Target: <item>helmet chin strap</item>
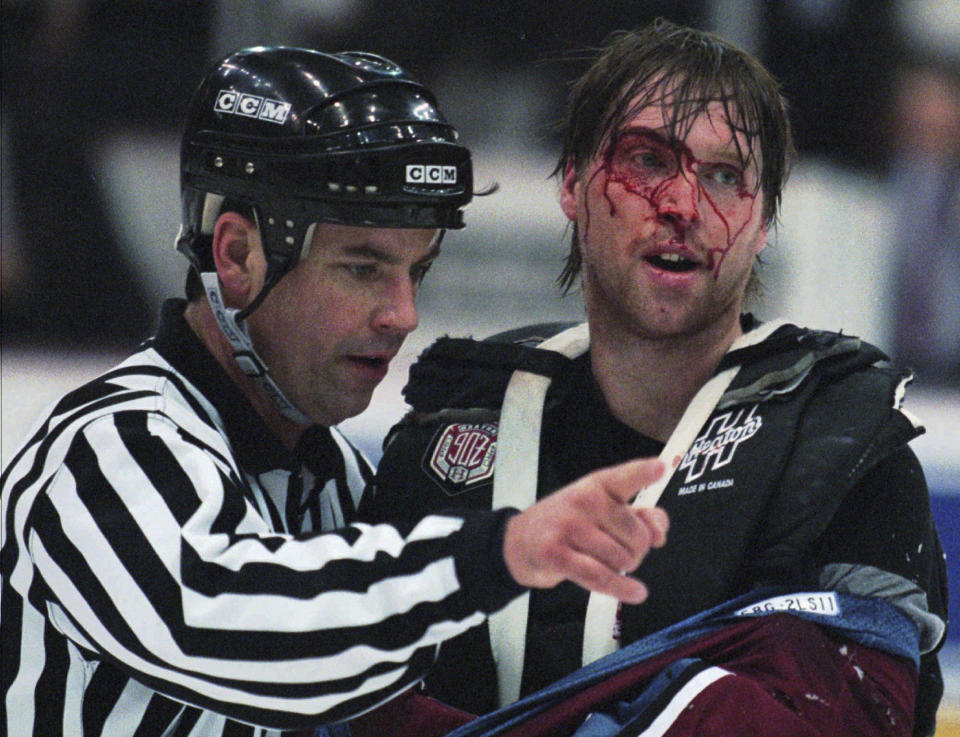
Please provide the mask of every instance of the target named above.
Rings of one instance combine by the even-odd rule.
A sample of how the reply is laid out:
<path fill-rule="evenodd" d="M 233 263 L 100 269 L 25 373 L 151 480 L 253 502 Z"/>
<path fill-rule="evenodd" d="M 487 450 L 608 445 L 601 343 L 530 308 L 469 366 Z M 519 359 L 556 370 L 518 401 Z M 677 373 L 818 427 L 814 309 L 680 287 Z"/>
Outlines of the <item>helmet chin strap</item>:
<path fill-rule="evenodd" d="M 256 351 L 246 327 L 245 319 L 259 303 L 270 286 L 266 285 L 261 293 L 247 309 L 241 311 L 226 306 L 223 299 L 217 272 L 202 272 L 200 276 L 216 322 L 233 349 L 233 358 L 243 373 L 254 381 L 258 386 L 271 400 L 284 417 L 298 424 L 313 424 L 311 420 L 298 409 L 288 400 L 269 374 L 268 368 Z"/>

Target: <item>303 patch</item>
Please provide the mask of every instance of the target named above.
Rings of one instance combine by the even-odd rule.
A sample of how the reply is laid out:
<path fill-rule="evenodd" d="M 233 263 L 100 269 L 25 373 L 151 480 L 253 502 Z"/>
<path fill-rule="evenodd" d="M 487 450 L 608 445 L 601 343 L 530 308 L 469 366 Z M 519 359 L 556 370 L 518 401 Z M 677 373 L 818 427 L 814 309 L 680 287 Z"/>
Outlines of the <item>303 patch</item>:
<path fill-rule="evenodd" d="M 498 425 L 492 423 L 476 424 L 459 423 L 443 426 L 430 444 L 423 460 L 423 467 L 429 477 L 439 484 L 445 493 L 452 496 L 457 495 L 489 480 L 493 477 Z"/>

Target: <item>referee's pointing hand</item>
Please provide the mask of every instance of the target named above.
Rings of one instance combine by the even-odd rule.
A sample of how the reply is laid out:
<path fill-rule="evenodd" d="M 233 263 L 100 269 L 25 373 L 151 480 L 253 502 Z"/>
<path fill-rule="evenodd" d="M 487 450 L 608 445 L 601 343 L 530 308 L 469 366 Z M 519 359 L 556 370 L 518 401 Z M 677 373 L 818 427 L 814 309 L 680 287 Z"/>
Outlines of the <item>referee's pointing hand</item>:
<path fill-rule="evenodd" d="M 565 580 L 570 580 L 588 590 L 607 594 L 627 603 L 638 604 L 647 598 L 647 590 L 642 582 L 628 575 L 637 568 L 650 549 L 665 545 L 668 522 L 667 514 L 660 508 L 632 509 L 629 503 L 641 489 L 658 479 L 665 471 L 664 464 L 657 459 L 641 459 L 595 471 L 558 490 L 508 521 L 504 541 L 504 555 L 508 570 L 519 584 L 534 588 L 550 588 Z"/>

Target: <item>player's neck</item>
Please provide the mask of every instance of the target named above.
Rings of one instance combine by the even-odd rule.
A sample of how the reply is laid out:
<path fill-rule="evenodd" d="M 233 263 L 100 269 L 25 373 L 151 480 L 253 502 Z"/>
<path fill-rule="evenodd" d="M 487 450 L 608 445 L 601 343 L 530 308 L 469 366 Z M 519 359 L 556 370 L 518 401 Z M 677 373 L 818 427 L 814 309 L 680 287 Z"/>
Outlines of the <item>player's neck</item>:
<path fill-rule="evenodd" d="M 590 333 L 592 370 L 611 411 L 618 419 L 639 432 L 664 442 L 669 438 L 691 400 L 712 375 L 727 349 L 742 332 L 738 322 L 717 322 L 700 331 L 668 338 L 651 338 L 591 323 Z"/>

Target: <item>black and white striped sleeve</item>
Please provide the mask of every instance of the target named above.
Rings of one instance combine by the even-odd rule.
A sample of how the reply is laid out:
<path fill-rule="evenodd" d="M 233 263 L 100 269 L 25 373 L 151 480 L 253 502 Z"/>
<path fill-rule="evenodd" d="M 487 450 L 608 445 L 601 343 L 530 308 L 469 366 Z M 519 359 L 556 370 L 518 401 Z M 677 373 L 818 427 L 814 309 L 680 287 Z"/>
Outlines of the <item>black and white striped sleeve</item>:
<path fill-rule="evenodd" d="M 258 512 L 221 436 L 181 406 L 182 417 L 162 411 L 123 410 L 100 416 L 75 433 L 57 468 L 40 487 L 18 497 L 22 535 L 37 578 L 30 590 L 42 598 L 52 624 L 86 654 L 109 661 L 145 685 L 174 698 L 248 722 L 275 727 L 299 726 L 312 720 L 332 721 L 361 713 L 418 680 L 432 662 L 437 644 L 477 624 L 519 591 L 511 582 L 487 574 L 498 568 L 502 518 L 493 514 L 430 516 L 409 527 L 355 524 L 335 532 L 300 537 L 278 534 Z"/>

